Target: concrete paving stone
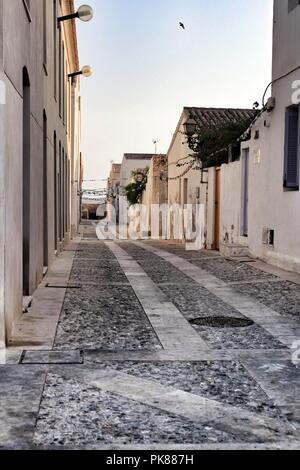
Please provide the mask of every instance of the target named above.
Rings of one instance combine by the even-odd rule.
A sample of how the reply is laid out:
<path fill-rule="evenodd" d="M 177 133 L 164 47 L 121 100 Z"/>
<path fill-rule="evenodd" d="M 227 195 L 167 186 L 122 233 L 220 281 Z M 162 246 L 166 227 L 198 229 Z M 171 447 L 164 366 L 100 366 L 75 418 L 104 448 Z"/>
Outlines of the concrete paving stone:
<path fill-rule="evenodd" d="M 83 384 L 71 379 L 66 379 L 54 374 L 48 374 L 42 400 L 33 441 L 36 446 L 66 446 L 79 448 L 83 445 L 94 444 L 114 444 L 112 445 L 167 443 L 188 444 L 203 442 L 218 442 L 235 441 L 237 437 L 214 427 L 209 423 L 199 424 L 159 409 L 129 400 L 118 395 L 100 390 L 92 386 Z"/>
<path fill-rule="evenodd" d="M 300 324 L 300 291 L 299 286 L 291 282 L 285 281 L 274 283 L 266 282 L 264 283 L 257 283 L 253 282 L 252 284 L 234 286 L 234 288 L 240 292 L 253 298 L 257 301 L 271 308 L 283 316 L 291 319 Z"/>
<path fill-rule="evenodd" d="M 80 285 L 81 289 L 39 289 L 29 313 L 25 331 L 20 321 L 23 350 L 36 337 L 36 344 L 23 355 L 23 365 L 7 365 L 19 361 L 21 350 L 11 349 L 0 357 L 6 365 L 0 366 L 0 448 L 80 449 L 195 448 L 211 449 L 298 448 L 300 431 L 299 367 L 291 363 L 291 356 L 297 352 L 286 349 L 284 344 L 291 348 L 299 336 L 298 322 L 300 301 L 299 286 L 290 282 L 283 282 L 272 272 L 263 272 L 248 263 L 222 259 L 218 253 L 186 251 L 184 246 L 161 242 L 147 242 L 136 244 L 127 241 L 115 243 L 96 240 L 93 226 L 87 226 L 83 233 L 84 240 L 67 248 L 75 251 L 64 253 L 55 263 L 55 269 L 44 278 L 54 284 L 68 281 Z M 218 329 L 188 324 L 191 319 L 207 317 L 251 318 L 257 324 L 244 328 Z M 43 335 L 48 331 L 46 342 L 37 330 L 45 315 Z M 166 250 L 156 254 L 146 250 L 143 246 Z M 62 308 L 53 349 L 54 333 L 61 306 Z M 84 350 L 84 364 L 82 364 L 80 351 Z"/>
<path fill-rule="evenodd" d="M 86 243 L 82 242 L 80 245 L 80 250 L 76 251 L 75 258 L 78 259 L 91 259 L 110 260 L 114 260 L 115 259 L 113 255 L 103 242 L 97 241 L 98 242 Z"/>
<path fill-rule="evenodd" d="M 159 286 L 167 296 L 188 320 L 192 320 L 199 317 L 222 317 L 245 318 L 238 310 L 231 307 L 216 296 L 200 286 L 193 287 L 181 286 L 170 286 Z M 244 328 L 230 328 L 226 329 L 205 327 L 198 326 L 192 325 L 205 341 L 212 347 L 217 349 L 221 348 L 238 349 L 244 348 L 249 349 L 283 349 L 284 345 L 265 330 L 258 325 L 255 325 Z"/>
<path fill-rule="evenodd" d="M 67 379 L 71 379 L 123 397 L 161 410 L 184 418 L 196 423 L 210 423 L 214 427 L 238 436 L 240 440 L 246 440 L 250 442 L 268 442 L 284 438 L 284 436 L 292 438 L 299 437 L 299 428 L 285 419 L 277 419 L 264 415 L 252 412 L 242 408 L 226 404 L 219 401 L 207 398 L 164 385 L 158 382 L 138 377 L 121 372 L 102 365 L 97 369 L 87 366 L 84 371 L 78 365 L 67 369 L 63 366 L 55 366 L 56 373 Z"/>
<path fill-rule="evenodd" d="M 0 446 L 4 449 L 13 447 L 19 449 L 26 449 L 31 445 L 44 384 L 46 375 L 44 369 L 40 367 L 31 367 L 25 370 L 19 365 L 10 366 L 10 365 L 0 366 Z"/>
<path fill-rule="evenodd" d="M 137 262 L 154 282 L 161 283 L 160 288 L 167 297 L 179 310 L 188 321 L 203 316 L 226 316 L 238 318 L 245 318 L 238 310 L 231 307 L 217 297 L 201 286 L 195 281 L 174 267 L 167 261 L 161 259 L 156 255 L 134 244 L 125 243 L 120 245 L 129 253 L 138 258 Z M 246 328 L 230 328 L 226 329 L 203 327 L 192 325 L 204 341 L 211 347 L 217 349 L 224 349 L 228 348 L 233 349 L 283 349 L 284 345 L 265 330 L 255 324 Z M 146 253 L 145 258 L 141 258 L 140 250 Z M 173 286 L 163 284 L 165 280 L 169 284 L 173 282 Z M 151 257 L 151 265 L 147 258 L 147 257 Z M 158 271 L 161 265 L 161 273 Z M 190 269 L 194 270 L 192 264 Z M 135 255 L 135 248 L 137 252 Z"/>
<path fill-rule="evenodd" d="M 191 286 L 173 285 L 175 284 L 160 284 L 159 286 L 168 298 L 173 300 L 172 301 L 186 318 L 190 320 L 200 317 L 217 316 L 225 316 L 239 318 L 245 318 L 238 311 L 227 304 L 211 293 L 206 289 L 196 284 Z"/>
<path fill-rule="evenodd" d="M 253 267 L 247 263 L 242 263 L 234 261 L 227 260 L 223 258 L 218 260 L 191 260 L 190 262 L 194 265 L 206 271 L 215 276 L 223 281 L 228 282 L 248 281 L 258 279 L 272 279 L 276 278 L 272 274 L 266 273 Z"/>
<path fill-rule="evenodd" d="M 293 407 L 294 405 L 298 410 L 300 406 L 300 365 L 297 366 L 290 361 L 280 360 L 266 360 L 244 359 L 243 364 L 248 371 L 255 380 L 265 391 L 269 397 L 273 400 L 276 405 Z"/>
<path fill-rule="evenodd" d="M 51 447 L 58 445 L 79 448 L 83 446 L 111 444 L 115 445 L 158 444 L 181 444 L 253 442 L 275 442 L 281 439 L 294 438 L 296 434 L 295 430 L 282 420 L 265 417 L 234 407 L 227 408 L 216 402 L 175 390 L 167 389 L 165 397 L 161 395 L 161 386 L 151 382 L 145 382 L 145 397 L 137 387 L 142 387 L 144 381 L 121 373 L 117 376 L 98 371 L 90 372 L 83 380 L 75 371 L 74 377 L 70 377 L 71 370 L 65 375 L 54 373 L 48 374 L 41 403 L 34 439 L 35 445 Z M 221 420 L 221 415 L 233 413 L 229 421 Z M 193 403 L 200 408 L 193 414 Z M 182 400 L 186 401 L 183 407 L 179 405 Z"/>
<path fill-rule="evenodd" d="M 280 416 L 280 410 L 276 408 L 270 399 L 240 363 L 232 361 L 215 361 L 189 362 L 185 361 L 161 362 L 121 361 L 111 362 L 107 361 L 102 363 L 111 368 L 132 375 L 158 382 L 163 385 L 181 390 L 190 393 L 223 402 L 227 404 L 247 409 L 256 413 L 261 413 L 269 416 L 276 417 Z"/>
<path fill-rule="evenodd" d="M 83 285 L 82 289 L 68 289 L 66 295 L 58 325 L 54 348 L 55 350 L 82 349 L 159 349 L 161 346 L 132 288 L 127 286 L 112 287 L 103 285 L 101 289 Z"/>
<path fill-rule="evenodd" d="M 276 324 L 280 315 L 273 310 L 250 298 L 239 292 L 225 282 L 204 270 L 177 256 L 162 250 L 159 250 L 149 245 L 143 245 L 140 243 L 134 243 L 136 246 L 156 255 L 165 260 L 190 277 L 202 287 L 204 287 L 226 303 L 236 309 L 247 318 L 252 320 L 263 328 L 263 331 L 267 331 L 270 336 L 276 338 L 276 341 L 290 347 L 285 340 L 281 340 L 286 336 L 290 336 L 295 334 L 294 328 L 287 327 L 279 332 Z M 267 326 L 263 321 L 263 315 L 274 317 L 274 329 L 270 323 Z"/>
<path fill-rule="evenodd" d="M 184 274 L 177 269 L 169 263 L 158 256 L 139 247 L 135 245 L 126 242 L 121 244 L 122 249 L 126 251 L 143 269 L 146 273 L 154 282 L 159 284 L 164 283 L 171 283 L 179 285 L 181 284 L 198 285 L 194 281 Z"/>
<path fill-rule="evenodd" d="M 112 250 L 119 262 L 132 286 L 152 325 L 161 343 L 165 349 L 198 349 L 202 350 L 208 348 L 205 342 L 196 334 L 194 330 L 177 309 L 172 302 L 167 302 L 167 298 L 164 294 L 150 278 L 139 264 L 133 259 L 125 260 L 121 258 L 126 252 L 115 243 L 108 243 L 107 245 Z M 134 275 L 131 273 L 134 269 Z"/>
<path fill-rule="evenodd" d="M 211 348 L 224 350 L 229 349 L 246 349 L 276 350 L 276 349 L 280 350 L 284 349 L 285 345 L 259 326 L 255 324 L 245 328 L 221 328 L 205 327 L 196 325 L 192 325 L 201 337 Z"/>
<path fill-rule="evenodd" d="M 118 261 L 115 259 L 110 258 L 108 259 L 94 259 L 96 260 L 90 259 L 81 259 L 75 258 L 73 264 L 73 269 L 88 269 L 92 268 L 94 269 L 98 268 L 103 269 L 113 269 L 118 270 L 120 269 Z"/>
<path fill-rule="evenodd" d="M 122 271 L 113 266 L 109 269 L 108 267 L 102 268 L 97 267 L 95 268 L 91 266 L 89 269 L 85 268 L 73 267 L 71 273 L 70 278 L 70 282 L 76 282 L 87 283 L 92 282 L 101 285 L 113 282 L 122 283 L 126 283 L 128 282 L 126 277 Z"/>
<path fill-rule="evenodd" d="M 216 251 L 201 250 L 199 251 L 187 250 L 184 244 L 180 245 L 173 245 L 169 243 L 165 243 L 160 241 L 157 242 L 155 241 L 148 242 L 151 246 L 168 251 L 170 253 L 175 254 L 189 260 L 192 259 L 198 260 L 209 259 L 220 259 L 221 257 L 220 253 Z"/>

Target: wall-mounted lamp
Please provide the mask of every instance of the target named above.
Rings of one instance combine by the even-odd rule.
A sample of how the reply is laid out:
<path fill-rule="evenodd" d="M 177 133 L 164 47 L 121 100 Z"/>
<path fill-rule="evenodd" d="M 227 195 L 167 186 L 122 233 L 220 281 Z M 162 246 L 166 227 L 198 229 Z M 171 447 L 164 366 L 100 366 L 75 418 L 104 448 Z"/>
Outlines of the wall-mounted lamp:
<path fill-rule="evenodd" d="M 184 130 L 185 132 L 188 137 L 192 137 L 195 133 L 197 128 L 197 124 L 195 120 L 196 119 L 190 118 L 183 124 Z"/>
<path fill-rule="evenodd" d="M 69 15 L 63 16 L 58 18 L 58 23 L 69 20 L 78 18 L 82 21 L 87 22 L 93 19 L 94 13 L 92 8 L 88 5 L 83 5 L 79 7 L 77 12 Z"/>
<path fill-rule="evenodd" d="M 81 75 L 88 78 L 89 77 L 93 74 L 93 71 L 91 66 L 90 66 L 87 65 L 82 67 L 81 71 L 79 71 L 69 74 L 68 77 L 71 78 Z"/>

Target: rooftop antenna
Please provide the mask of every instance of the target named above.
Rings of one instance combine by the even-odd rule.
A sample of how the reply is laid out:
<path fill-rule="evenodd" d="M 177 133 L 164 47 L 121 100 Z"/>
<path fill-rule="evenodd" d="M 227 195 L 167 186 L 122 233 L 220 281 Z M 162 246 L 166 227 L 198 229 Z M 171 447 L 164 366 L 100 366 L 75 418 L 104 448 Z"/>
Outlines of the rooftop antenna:
<path fill-rule="evenodd" d="M 155 156 L 157 153 L 157 144 L 159 143 L 158 139 L 153 139 L 153 143 L 155 148 Z"/>

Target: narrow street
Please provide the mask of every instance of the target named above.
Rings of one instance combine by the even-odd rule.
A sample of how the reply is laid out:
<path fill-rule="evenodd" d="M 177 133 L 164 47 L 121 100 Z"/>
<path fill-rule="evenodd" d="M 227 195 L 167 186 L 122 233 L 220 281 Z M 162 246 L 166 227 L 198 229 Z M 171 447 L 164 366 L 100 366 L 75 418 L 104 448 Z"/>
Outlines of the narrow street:
<path fill-rule="evenodd" d="M 86 224 L 81 227 L 82 238 L 70 244 L 48 273 L 38 290 L 31 306 L 16 327 L 11 345 L 2 361 L 0 380 L 0 442 L 3 449 L 62 449 L 167 449 L 298 448 L 300 432 L 300 367 L 293 361 L 294 345 L 299 335 L 300 277 L 246 258 L 231 260 L 222 258 L 217 252 L 186 251 L 183 245 L 166 242 L 98 241 L 93 227 Z"/>

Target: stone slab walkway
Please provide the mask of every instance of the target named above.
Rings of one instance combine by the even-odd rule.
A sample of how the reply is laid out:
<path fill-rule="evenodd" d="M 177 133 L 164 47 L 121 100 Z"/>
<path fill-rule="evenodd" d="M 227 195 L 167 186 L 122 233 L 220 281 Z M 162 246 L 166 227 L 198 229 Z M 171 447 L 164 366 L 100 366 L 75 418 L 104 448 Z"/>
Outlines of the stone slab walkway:
<path fill-rule="evenodd" d="M 186 252 L 182 246 L 157 242 L 101 242 L 95 238 L 93 230 L 86 225 L 82 230 L 82 239 L 68 247 L 47 275 L 33 299 L 32 305 L 16 326 L 10 348 L 0 354 L 0 448 L 51 449 L 284 449 L 300 448 L 300 368 L 292 360 L 295 356 L 294 343 L 299 337 L 300 287 L 290 279 L 283 278 L 260 265 L 222 259 L 216 252 Z M 248 326 L 226 328 L 205 323 L 208 316 L 212 322 L 220 317 L 226 320 L 250 321 Z"/>

